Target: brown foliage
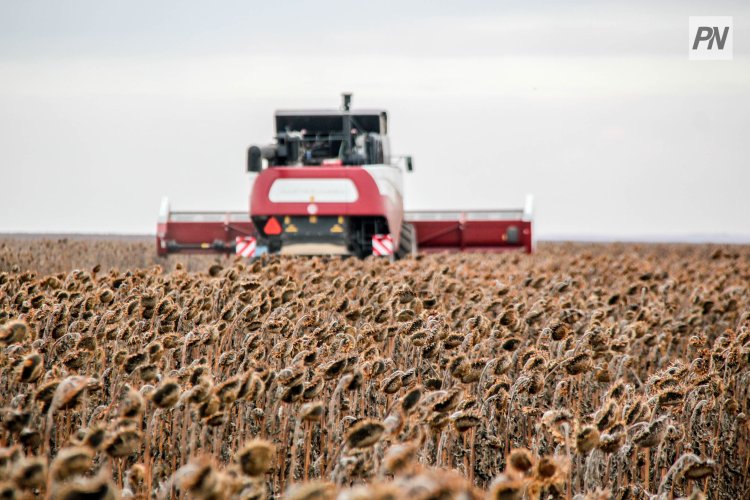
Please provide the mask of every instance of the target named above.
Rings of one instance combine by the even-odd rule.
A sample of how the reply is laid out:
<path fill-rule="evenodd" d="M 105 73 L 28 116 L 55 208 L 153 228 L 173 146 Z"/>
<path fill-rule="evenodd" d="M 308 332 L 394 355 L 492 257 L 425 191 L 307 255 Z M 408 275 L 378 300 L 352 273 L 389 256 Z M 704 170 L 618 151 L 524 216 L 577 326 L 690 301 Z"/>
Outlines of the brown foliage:
<path fill-rule="evenodd" d="M 149 241 L 23 240 L 0 241 L 0 400 L 0 493 L 7 498 L 49 493 L 52 498 L 146 497 L 148 488 L 164 498 L 179 491 L 195 498 L 440 498 L 543 498 L 580 494 L 599 499 L 617 491 L 640 498 L 649 495 L 745 497 L 749 487 L 750 342 L 750 250 L 745 247 L 601 245 L 542 245 L 537 254 L 423 256 L 394 263 L 373 259 L 267 257 L 253 262 L 210 257 L 156 259 Z"/>

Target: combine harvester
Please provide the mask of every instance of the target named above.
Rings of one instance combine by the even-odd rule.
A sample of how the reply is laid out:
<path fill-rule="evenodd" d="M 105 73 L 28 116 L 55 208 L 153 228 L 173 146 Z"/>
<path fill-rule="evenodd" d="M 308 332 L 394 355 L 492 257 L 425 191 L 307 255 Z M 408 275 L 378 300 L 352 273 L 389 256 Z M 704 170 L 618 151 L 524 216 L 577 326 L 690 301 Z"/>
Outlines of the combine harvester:
<path fill-rule="evenodd" d="M 266 146 L 251 146 L 248 151 L 247 170 L 250 175 L 251 189 L 249 212 L 205 212 L 171 211 L 167 199 L 163 200 L 157 228 L 157 251 L 159 255 L 182 252 L 205 253 L 235 253 L 244 257 L 256 257 L 266 253 L 317 255 L 352 255 L 363 258 L 371 255 L 398 258 L 419 252 L 494 252 L 510 250 L 532 251 L 532 198 L 527 196 L 525 208 L 516 210 L 403 211 L 402 171 L 412 172 L 412 157 L 397 158 L 390 155 L 387 113 L 381 110 L 350 110 L 351 94 L 344 94 L 341 110 L 277 111 L 275 117 L 276 131 L 275 142 Z"/>

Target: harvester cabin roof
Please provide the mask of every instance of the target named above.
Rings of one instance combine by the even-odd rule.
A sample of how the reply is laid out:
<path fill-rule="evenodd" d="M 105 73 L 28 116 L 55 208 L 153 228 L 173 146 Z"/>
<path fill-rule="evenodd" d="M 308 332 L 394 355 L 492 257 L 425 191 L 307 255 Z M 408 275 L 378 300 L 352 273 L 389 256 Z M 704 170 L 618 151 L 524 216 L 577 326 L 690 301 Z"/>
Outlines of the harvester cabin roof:
<path fill-rule="evenodd" d="M 287 131 L 300 131 L 304 129 L 307 135 L 324 135 L 341 132 L 343 125 L 343 117 L 345 112 L 338 110 L 280 110 L 275 113 L 276 133 Z M 354 110 L 348 113 L 352 119 L 353 126 L 362 131 L 376 133 L 383 135 L 387 134 L 387 112 L 383 110 Z"/>

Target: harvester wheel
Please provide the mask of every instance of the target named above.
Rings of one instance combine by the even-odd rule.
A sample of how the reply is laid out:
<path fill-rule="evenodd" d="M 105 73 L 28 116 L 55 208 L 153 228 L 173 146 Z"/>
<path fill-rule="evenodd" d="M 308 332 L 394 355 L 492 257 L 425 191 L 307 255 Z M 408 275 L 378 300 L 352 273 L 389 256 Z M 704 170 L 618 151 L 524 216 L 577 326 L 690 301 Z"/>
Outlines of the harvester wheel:
<path fill-rule="evenodd" d="M 403 258 L 410 255 L 414 256 L 417 252 L 416 236 L 413 224 L 403 222 L 400 238 L 399 247 L 396 253 L 397 258 Z"/>

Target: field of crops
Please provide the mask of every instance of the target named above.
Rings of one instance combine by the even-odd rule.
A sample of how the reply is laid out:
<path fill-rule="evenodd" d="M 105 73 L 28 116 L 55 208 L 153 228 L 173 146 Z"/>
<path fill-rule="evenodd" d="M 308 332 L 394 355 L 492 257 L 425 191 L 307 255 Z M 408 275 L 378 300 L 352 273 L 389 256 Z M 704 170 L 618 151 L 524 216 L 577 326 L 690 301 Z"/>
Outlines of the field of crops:
<path fill-rule="evenodd" d="M 657 245 L 542 245 L 536 254 L 433 256 L 399 261 L 283 257 L 250 262 L 211 257 L 157 259 L 151 240 L 0 239 L 0 498 L 46 497 L 59 499 L 160 498 L 420 499 L 523 498 L 750 498 L 750 247 Z"/>

